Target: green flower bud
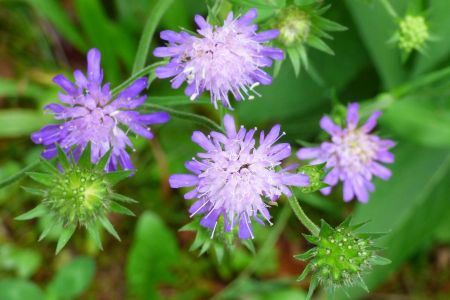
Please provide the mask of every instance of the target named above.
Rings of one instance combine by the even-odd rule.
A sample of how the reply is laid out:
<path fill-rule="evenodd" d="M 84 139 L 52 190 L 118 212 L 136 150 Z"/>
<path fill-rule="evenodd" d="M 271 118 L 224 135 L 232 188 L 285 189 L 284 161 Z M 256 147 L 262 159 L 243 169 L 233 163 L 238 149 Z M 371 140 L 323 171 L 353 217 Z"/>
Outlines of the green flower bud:
<path fill-rule="evenodd" d="M 325 173 L 324 168 L 325 164 L 320 164 L 318 165 L 309 165 L 303 166 L 298 169 L 298 173 L 308 175 L 309 177 L 309 182 L 310 182 L 309 186 L 299 188 L 302 193 L 311 193 L 326 187 L 329 186 L 323 182 L 323 177 L 324 179 Z"/>
<path fill-rule="evenodd" d="M 403 52 L 408 53 L 414 50 L 421 50 L 430 36 L 429 35 L 428 27 L 425 20 L 423 16 L 414 16 L 408 15 L 400 21 L 399 25 L 398 36 L 398 46 Z"/>
<path fill-rule="evenodd" d="M 382 265 L 389 264 L 390 261 L 377 255 L 376 251 L 380 249 L 374 246 L 374 239 L 381 236 L 373 234 L 357 233 L 356 230 L 365 224 L 350 226 L 350 219 L 348 219 L 336 228 L 332 228 L 329 224 L 322 220 L 319 236 L 315 236 L 305 235 L 305 238 L 310 242 L 316 246 L 302 255 L 296 255 L 295 258 L 303 261 L 310 260 L 304 271 L 300 276 L 298 280 L 304 280 L 308 274 L 312 273 L 312 279 L 308 296 L 311 297 L 314 290 L 319 284 L 332 291 L 339 287 L 348 287 L 358 284 L 367 289 L 361 277 L 375 265 Z"/>
<path fill-rule="evenodd" d="M 290 46 L 294 44 L 301 43 L 306 41 L 309 35 L 312 26 L 310 15 L 305 11 L 296 6 L 288 6 L 281 11 L 278 17 L 276 28 L 278 28 L 280 32 L 278 39 L 286 46 Z"/>
<path fill-rule="evenodd" d="M 27 173 L 33 180 L 43 185 L 42 189 L 24 188 L 29 192 L 43 197 L 43 202 L 30 211 L 16 218 L 21 221 L 46 216 L 51 216 L 51 223 L 44 230 L 39 240 L 43 239 L 53 227 L 58 226 L 63 227 L 58 243 L 56 253 L 60 251 L 68 241 L 79 226 L 85 227 L 98 247 L 102 248 L 99 231 L 99 227 L 103 227 L 116 238 L 120 239 L 112 224 L 108 221 L 107 214 L 111 212 L 133 215 L 131 211 L 116 202 L 136 202 L 132 199 L 113 192 L 113 185 L 131 175 L 131 171 L 121 171 L 105 173 L 104 169 L 109 158 L 109 152 L 95 165 L 90 162 L 91 152 L 88 145 L 77 163 L 73 160 L 68 160 L 66 154 L 58 148 L 58 161 L 62 169 L 62 172 L 46 160 L 42 160 L 41 165 L 45 172 L 33 172 Z"/>

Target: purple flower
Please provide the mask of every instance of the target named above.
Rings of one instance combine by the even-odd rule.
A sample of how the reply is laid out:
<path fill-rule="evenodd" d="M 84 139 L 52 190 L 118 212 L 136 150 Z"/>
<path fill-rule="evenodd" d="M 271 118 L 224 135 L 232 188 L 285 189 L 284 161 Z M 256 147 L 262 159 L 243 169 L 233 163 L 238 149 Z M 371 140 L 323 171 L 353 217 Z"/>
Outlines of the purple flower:
<path fill-rule="evenodd" d="M 262 44 L 275 38 L 279 35 L 279 30 L 272 30 L 256 33 L 258 26 L 251 23 L 257 16 L 257 9 L 251 9 L 244 15 L 235 19 L 231 11 L 221 27 L 208 24 L 202 16 L 197 15 L 194 20 L 199 28 L 197 31 L 200 36 L 194 36 L 185 32 L 161 31 L 161 39 L 168 41 L 168 47 L 155 48 L 154 55 L 158 57 L 171 57 L 170 63 L 156 69 L 157 78 L 165 78 L 174 77 L 171 81 L 174 89 L 179 88 L 186 80 L 187 86 L 185 93 L 193 100 L 200 96 L 205 90 L 211 92 L 211 100 L 217 109 L 217 101 L 221 100 L 225 107 L 231 108 L 228 95 L 230 91 L 238 102 L 244 98 L 253 99 L 253 94 L 260 95 L 253 89 L 259 85 L 271 85 L 272 79 L 262 68 L 272 66 L 272 60 L 281 60 L 285 57 L 282 50 L 265 46 Z"/>
<path fill-rule="evenodd" d="M 63 75 L 58 75 L 52 80 L 63 89 L 64 93 L 59 92 L 59 99 L 63 104 L 50 104 L 45 107 L 53 113 L 55 118 L 63 123 L 47 125 L 37 132 L 33 133 L 31 137 L 34 143 L 44 145 L 45 149 L 41 155 L 48 160 L 56 155 L 58 143 L 67 153 L 73 145 L 77 146 L 73 153 L 76 159 L 89 142 L 91 145 L 91 159 L 94 164 L 112 148 L 110 159 L 106 169 L 110 171 L 116 170 L 119 164 L 125 169 L 134 169 L 126 147 L 134 148 L 127 134 L 129 130 L 148 139 L 154 137 L 147 125 L 167 122 L 170 118 L 166 112 L 160 112 L 149 114 L 139 114 L 135 109 L 143 104 L 146 99 L 145 95 L 139 95 L 147 86 L 147 79 L 144 77 L 137 80 L 113 99 L 108 83 L 102 86 L 103 72 L 100 66 L 101 55 L 98 49 L 91 49 L 87 55 L 88 68 L 86 77 L 79 69 L 74 72 L 75 84 L 70 81 Z"/>
<path fill-rule="evenodd" d="M 237 132 L 233 117 L 225 114 L 224 125 L 227 135 L 217 132 L 212 132 L 207 136 L 197 130 L 193 134 L 191 139 L 206 151 L 197 154 L 198 160 L 194 158 L 185 164 L 186 168 L 194 174 L 181 174 L 173 175 L 168 179 L 172 188 L 189 187 L 195 187 L 184 195 L 185 199 L 198 199 L 190 208 L 191 217 L 198 214 L 204 215 L 200 223 L 203 227 L 212 229 L 213 236 L 220 215 L 224 218 L 224 231 L 230 231 L 238 224 L 238 234 L 241 239 L 253 238 L 251 219 L 263 224 L 261 217 L 270 223 L 270 215 L 265 201 L 275 201 L 283 194 L 290 196 L 291 192 L 288 186 L 307 186 L 310 179 L 306 175 L 287 173 L 297 165 L 281 169 L 281 161 L 291 155 L 291 146 L 287 143 L 274 144 L 285 134 L 280 134 L 280 125 L 275 125 L 267 135 L 261 132 L 258 147 L 254 137 L 256 129 L 246 130 L 242 125 Z"/>
<path fill-rule="evenodd" d="M 361 202 L 366 203 L 368 200 L 368 192 L 374 192 L 374 186 L 371 179 L 373 175 L 385 180 L 389 179 L 392 172 L 380 163 L 394 163 L 394 155 L 388 150 L 396 144 L 391 140 L 386 140 L 382 139 L 376 135 L 370 133 L 375 127 L 381 112 L 374 112 L 369 118 L 364 125 L 358 128 L 359 119 L 358 114 L 359 107 L 358 103 L 353 103 L 348 106 L 347 117 L 347 128 L 343 129 L 336 125 L 328 116 L 324 116 L 320 121 L 320 125 L 325 131 L 331 135 L 331 141 L 322 143 L 320 147 L 300 149 L 297 154 L 298 158 L 303 159 L 313 159 L 312 164 L 317 164 L 326 162 L 326 169 L 330 170 L 323 181 L 330 186 L 321 190 L 323 194 L 329 194 L 333 186 L 337 185 L 338 181 L 343 181 L 343 197 L 346 202 L 351 201 L 355 196 Z"/>

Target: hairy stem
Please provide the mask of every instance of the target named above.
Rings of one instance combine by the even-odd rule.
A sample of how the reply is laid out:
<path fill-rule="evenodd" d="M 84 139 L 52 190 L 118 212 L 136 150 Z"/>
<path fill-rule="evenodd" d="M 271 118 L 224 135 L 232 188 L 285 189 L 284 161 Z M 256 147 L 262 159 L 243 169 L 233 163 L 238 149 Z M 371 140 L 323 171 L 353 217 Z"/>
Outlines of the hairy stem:
<path fill-rule="evenodd" d="M 220 132 L 224 132 L 220 125 L 217 124 L 217 123 L 210 119 L 204 116 L 178 110 L 164 106 L 156 104 L 148 103 L 144 104 L 143 103 L 143 107 L 149 108 L 154 110 L 158 110 L 168 112 L 172 116 L 191 121 L 205 126 L 211 129 L 216 130 Z"/>
<path fill-rule="evenodd" d="M 25 167 L 17 173 L 7 178 L 0 182 L 0 189 L 13 183 L 19 180 L 26 175 L 26 172 L 31 171 L 37 167 L 40 163 L 40 161 L 38 160 Z"/>
<path fill-rule="evenodd" d="M 299 220 L 314 236 L 318 236 L 320 231 L 319 227 L 307 216 L 301 207 L 297 199 L 293 194 L 292 196 L 288 198 L 288 201 L 296 216 Z"/>

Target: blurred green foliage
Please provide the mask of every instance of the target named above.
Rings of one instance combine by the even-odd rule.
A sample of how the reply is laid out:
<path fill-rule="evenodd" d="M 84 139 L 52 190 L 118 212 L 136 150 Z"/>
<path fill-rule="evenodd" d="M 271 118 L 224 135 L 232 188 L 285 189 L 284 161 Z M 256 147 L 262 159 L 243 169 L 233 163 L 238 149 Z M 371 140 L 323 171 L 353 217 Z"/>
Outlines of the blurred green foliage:
<path fill-rule="evenodd" d="M 433 299 L 450 297 L 450 279 L 449 264 L 437 265 L 439 248 L 450 249 L 450 66 L 450 0 L 401 0 L 389 1 L 399 16 L 416 10 L 425 11 L 430 33 L 435 39 L 427 44 L 425 56 L 415 52 L 404 64 L 399 50 L 387 42 L 396 29 L 397 22 L 384 8 L 380 0 L 323 1 L 332 5 L 325 17 L 345 26 L 348 31 L 335 33 L 329 44 L 336 55 L 330 56 L 308 48 L 310 73 L 302 72 L 296 77 L 291 64 L 285 63 L 271 86 L 259 88 L 262 98 L 235 104 L 235 112 L 241 124 L 266 128 L 277 121 L 287 133 L 286 140 L 296 145 L 297 139 L 311 143 L 320 141 L 319 118 L 329 112 L 340 102 L 362 101 L 363 114 L 380 108 L 384 112 L 379 129 L 380 134 L 398 141 L 392 179 L 387 182 L 378 181 L 368 204 L 343 204 L 338 190 L 327 198 L 318 193 L 303 196 L 300 200 L 314 220 L 327 219 L 335 226 L 352 212 L 356 222 L 371 220 L 365 230 L 388 232 L 381 242 L 392 264 L 375 270 L 366 279 L 375 299 L 390 294 L 404 294 L 408 298 Z M 307 285 L 294 282 L 306 265 L 294 261 L 293 255 L 310 247 L 301 236 L 305 231 L 294 218 L 288 216 L 272 245 L 255 268 L 248 269 L 273 232 L 271 227 L 257 228 L 255 244 L 256 255 L 239 245 L 220 265 L 214 255 L 198 256 L 198 252 L 188 252 L 195 234 L 177 230 L 190 221 L 187 210 L 189 204 L 167 185 L 167 175 L 184 171 L 183 162 L 191 158 L 198 148 L 189 140 L 193 130 L 205 130 L 204 126 L 174 117 L 167 125 L 156 128 L 156 139 L 150 142 L 140 139 L 133 141 L 138 151 L 132 155 L 138 170 L 134 177 L 118 185 L 118 191 L 140 201 L 133 210 L 137 218 L 112 215 L 112 222 L 123 239 L 121 244 L 105 234 L 104 251 L 98 252 L 88 235 L 78 234 L 60 256 L 54 257 L 53 251 L 60 227 L 48 235 L 54 240 L 36 243 L 44 223 L 18 223 L 13 218 L 34 207 L 38 198 L 25 194 L 20 187 L 29 184 L 28 178 L 0 190 L 0 300 L 57 299 L 208 299 L 216 295 L 216 299 L 304 299 Z M 192 31 L 194 14 L 208 14 L 205 1 L 175 0 L 167 7 L 155 0 L 2 0 L 0 4 L 0 153 L 0 182 L 37 159 L 41 149 L 31 143 L 28 135 L 50 121 L 41 109 L 44 105 L 57 99 L 58 88 L 51 83 L 51 77 L 60 72 L 69 75 L 74 68 L 84 69 L 84 56 L 87 49 L 96 47 L 101 50 L 106 79 L 116 86 L 131 75 L 143 29 L 149 18 L 154 18 L 155 35 L 148 47 L 152 49 L 161 42 L 156 34 L 161 30 L 186 28 Z M 156 80 L 150 88 L 148 102 L 204 115 L 217 121 L 220 116 L 204 98 L 196 104 L 169 88 L 169 82 Z M 283 0 L 223 1 L 225 9 L 219 12 L 218 18 L 230 7 L 240 14 L 249 7 L 260 7 L 260 21 L 287 3 Z M 287 202 L 283 200 L 273 210 L 275 224 Z M 365 291 L 350 290 L 351 299 L 362 297 Z M 406 289 L 401 280 L 408 280 L 414 288 Z M 157 60 L 150 55 L 145 61 L 146 65 Z M 424 275 L 440 273 L 439 280 Z M 347 299 L 343 291 L 337 298 Z"/>

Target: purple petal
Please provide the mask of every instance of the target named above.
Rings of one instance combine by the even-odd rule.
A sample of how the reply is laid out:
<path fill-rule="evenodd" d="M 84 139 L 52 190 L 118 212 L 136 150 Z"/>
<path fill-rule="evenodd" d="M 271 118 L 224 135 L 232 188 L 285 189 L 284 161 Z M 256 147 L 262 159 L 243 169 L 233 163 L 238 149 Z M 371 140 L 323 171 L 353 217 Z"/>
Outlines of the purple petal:
<path fill-rule="evenodd" d="M 377 120 L 381 115 L 382 113 L 379 111 L 377 111 L 373 113 L 366 122 L 361 128 L 365 133 L 369 133 L 371 131 L 375 128 L 377 124 Z"/>
<path fill-rule="evenodd" d="M 370 169 L 372 173 L 376 176 L 377 176 L 384 180 L 388 180 L 391 177 L 392 173 L 390 170 L 380 164 L 376 163 L 377 162 L 372 162 Z"/>
<path fill-rule="evenodd" d="M 352 200 L 354 196 L 353 186 L 352 185 L 351 181 L 347 179 L 343 181 L 343 197 L 345 202 L 348 202 Z"/>
<path fill-rule="evenodd" d="M 133 98 L 137 96 L 145 89 L 146 89 L 147 85 L 148 82 L 146 77 L 142 77 L 133 82 L 131 85 L 121 92 L 118 96 L 118 98 Z"/>
<path fill-rule="evenodd" d="M 309 176 L 301 174 L 283 174 L 283 176 L 281 178 L 281 182 L 286 185 L 294 186 L 298 186 L 305 187 L 309 185 Z"/>
<path fill-rule="evenodd" d="M 102 71 L 100 65 L 101 55 L 99 50 L 95 48 L 88 50 L 87 57 L 87 65 L 88 63 L 87 71 L 88 79 L 91 81 L 99 83 L 102 81 Z"/>
<path fill-rule="evenodd" d="M 199 131 L 195 131 L 192 136 L 192 141 L 196 143 L 203 148 L 208 151 L 214 151 L 215 149 L 214 145 L 211 142 L 203 133 Z"/>
<path fill-rule="evenodd" d="M 248 217 L 244 216 L 242 216 L 239 221 L 239 226 L 238 235 L 240 239 L 246 239 L 253 238 L 253 235 L 251 226 L 250 221 L 246 221 L 248 220 Z"/>
<path fill-rule="evenodd" d="M 217 222 L 218 217 L 220 216 L 221 212 L 219 209 L 217 209 L 210 211 L 208 214 L 201 219 L 200 224 L 201 225 L 204 227 L 209 228 L 214 228 Z"/>
<path fill-rule="evenodd" d="M 284 53 L 281 49 L 268 47 L 264 47 L 261 52 L 262 54 L 271 58 L 275 60 L 283 60 L 285 57 Z"/>
<path fill-rule="evenodd" d="M 169 183 L 172 188 L 177 188 L 194 186 L 198 184 L 199 181 L 197 176 L 192 175 L 188 174 L 174 174 L 176 175 L 171 175 L 169 178 Z"/>
<path fill-rule="evenodd" d="M 301 148 L 297 153 L 297 157 L 302 160 L 306 160 L 315 158 L 319 157 L 321 151 L 322 150 L 318 147 L 314 148 Z"/>
<path fill-rule="evenodd" d="M 171 30 L 165 30 L 160 32 L 160 38 L 167 41 L 174 43 L 182 43 L 184 39 L 183 38 L 181 34 L 173 31 Z"/>
<path fill-rule="evenodd" d="M 138 119 L 139 121 L 140 122 L 146 125 L 156 124 L 160 124 L 168 122 L 170 119 L 170 115 L 166 112 L 157 112 L 149 114 L 141 115 L 140 115 Z"/>
<path fill-rule="evenodd" d="M 246 14 L 241 17 L 240 17 L 238 21 L 239 25 L 244 26 L 248 25 L 256 18 L 258 14 L 256 9 L 255 8 L 251 8 Z"/>
<path fill-rule="evenodd" d="M 228 137 L 233 138 L 235 137 L 237 133 L 236 130 L 235 121 L 233 117 L 231 115 L 227 114 L 224 117 L 224 126 Z"/>
<path fill-rule="evenodd" d="M 337 135 L 341 132 L 341 128 L 334 123 L 328 116 L 325 116 L 321 118 L 320 123 L 320 127 L 331 135 Z"/>
<path fill-rule="evenodd" d="M 359 119 L 358 114 L 359 108 L 359 104 L 357 103 L 352 103 L 348 105 L 347 116 L 347 123 L 349 128 L 352 129 L 356 128 L 358 124 Z"/>
<path fill-rule="evenodd" d="M 58 75 L 53 78 L 53 82 L 58 85 L 63 89 L 70 95 L 75 95 L 79 92 L 78 91 L 74 84 L 67 79 L 64 75 Z"/>
<path fill-rule="evenodd" d="M 278 29 L 271 29 L 273 30 L 269 30 L 261 32 L 260 32 L 253 37 L 254 40 L 258 42 L 265 42 L 274 39 L 278 37 L 280 33 Z"/>
<path fill-rule="evenodd" d="M 204 29 L 210 27 L 210 26 L 206 21 L 201 15 L 195 15 L 194 20 L 197 25 L 200 29 Z"/>

